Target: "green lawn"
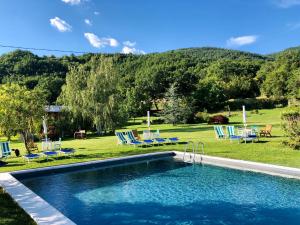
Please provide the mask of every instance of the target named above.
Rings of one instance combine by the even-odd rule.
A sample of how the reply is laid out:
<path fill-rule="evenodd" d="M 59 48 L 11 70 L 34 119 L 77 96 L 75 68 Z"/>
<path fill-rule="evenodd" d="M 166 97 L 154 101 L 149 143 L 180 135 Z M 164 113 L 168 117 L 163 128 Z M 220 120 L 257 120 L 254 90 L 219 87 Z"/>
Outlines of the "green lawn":
<path fill-rule="evenodd" d="M 159 129 L 162 137 L 172 137 L 177 136 L 183 141 L 191 140 L 204 142 L 205 146 L 205 154 L 215 156 L 254 161 L 300 168 L 300 151 L 295 151 L 281 144 L 285 138 L 280 127 L 280 117 L 282 109 L 275 109 L 271 110 L 260 110 L 258 114 L 247 113 L 248 125 L 257 125 L 261 127 L 268 123 L 273 125 L 272 138 L 261 138 L 259 143 L 238 144 L 237 142 L 232 143 L 228 140 L 216 140 L 212 126 L 207 124 L 185 125 L 174 126 L 170 125 L 151 125 L 152 130 Z M 128 146 L 116 146 L 116 136 L 107 136 L 103 137 L 90 137 L 85 140 L 67 140 L 63 141 L 63 148 L 71 147 L 76 149 L 76 155 L 70 158 L 60 157 L 48 160 L 40 159 L 27 163 L 21 158 L 12 157 L 7 160 L 7 165 L 0 168 L 0 172 L 42 167 L 79 162 L 131 155 L 152 152 L 174 150 L 183 151 L 184 144 L 157 146 L 144 148 Z M 26 214 L 12 201 L 8 195 L 0 191 L 0 224 L 33 224 Z M 241 112 L 234 112 L 230 118 L 230 122 L 237 126 L 241 125 L 242 117 Z M 11 142 L 11 148 L 19 148 L 24 155 L 25 151 L 23 144 L 16 140 Z M 137 128 L 141 133 L 143 129 L 147 129 L 146 125 L 130 125 L 124 130 Z M 139 121 L 146 118 L 140 118 Z M 41 149 L 40 142 L 39 149 Z"/>
<path fill-rule="evenodd" d="M 3 188 L 0 188 L 0 225 L 32 225 L 37 224 L 15 203 L 7 193 L 3 192 Z"/>
<path fill-rule="evenodd" d="M 152 130 L 159 129 L 162 137 L 168 137 L 177 136 L 183 141 L 191 140 L 204 142 L 205 146 L 205 154 L 209 155 L 254 161 L 300 168 L 300 152 L 291 149 L 283 145 L 282 142 L 285 138 L 280 127 L 280 117 L 282 109 L 274 109 L 272 110 L 260 110 L 258 114 L 247 113 L 248 124 L 262 126 L 269 124 L 273 124 L 272 138 L 261 138 L 259 143 L 238 144 L 237 142 L 232 143 L 228 140 L 216 140 L 212 126 L 206 124 L 184 125 L 173 126 L 164 124 L 151 126 Z M 27 163 L 21 158 L 12 157 L 6 161 L 9 163 L 4 167 L 0 167 L 0 172 L 42 167 L 56 165 L 108 158 L 152 152 L 174 150 L 182 151 L 185 145 L 170 145 L 149 147 L 145 148 L 129 146 L 116 146 L 116 136 L 106 136 L 104 137 L 90 137 L 85 140 L 74 140 L 72 139 L 63 141 L 63 148 L 71 147 L 76 149 L 76 155 L 70 158 L 60 157 L 46 161 L 45 159 L 40 159 Z M 241 124 L 242 118 L 241 112 L 233 112 L 230 118 L 230 122 L 237 126 Z M 26 153 L 23 144 L 17 141 L 11 141 L 11 147 L 22 149 L 22 154 Z M 139 124 L 126 127 L 124 130 L 128 129 L 137 128 L 141 133 L 147 126 Z M 142 118 L 136 121 L 140 121 L 144 118 Z M 39 143 L 39 150 L 41 148 Z"/>

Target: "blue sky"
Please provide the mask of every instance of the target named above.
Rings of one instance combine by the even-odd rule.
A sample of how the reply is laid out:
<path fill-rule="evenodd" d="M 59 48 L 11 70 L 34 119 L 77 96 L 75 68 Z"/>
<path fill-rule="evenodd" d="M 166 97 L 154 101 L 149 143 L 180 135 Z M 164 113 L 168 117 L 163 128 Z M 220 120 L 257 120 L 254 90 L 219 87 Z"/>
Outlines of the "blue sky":
<path fill-rule="evenodd" d="M 148 0 L 25 0 L 0 0 L 0 44 L 29 47 L 67 50 L 89 52 L 119 52 L 141 54 L 155 52 L 161 52 L 174 49 L 190 47 L 216 47 L 229 48 L 265 54 L 275 52 L 290 47 L 300 45 L 300 0 Z M 0 54 L 13 50 L 0 47 Z M 53 54 L 43 51 L 34 51 L 38 54 L 45 55 Z M 53 53 L 58 56 L 62 53 Z"/>

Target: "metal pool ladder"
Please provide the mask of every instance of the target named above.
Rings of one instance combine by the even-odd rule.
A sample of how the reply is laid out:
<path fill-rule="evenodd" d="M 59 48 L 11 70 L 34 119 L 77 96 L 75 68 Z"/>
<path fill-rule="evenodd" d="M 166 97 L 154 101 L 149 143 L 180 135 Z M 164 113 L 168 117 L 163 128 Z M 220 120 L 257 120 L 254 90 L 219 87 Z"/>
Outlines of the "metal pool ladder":
<path fill-rule="evenodd" d="M 189 159 L 191 161 L 194 163 L 195 163 L 195 159 L 196 155 L 198 152 L 200 145 L 201 147 L 201 153 L 203 156 L 204 152 L 204 143 L 200 141 L 196 142 L 190 141 L 188 141 L 185 146 L 183 157 L 183 161 L 185 161 L 185 157 L 187 153 L 188 153 L 190 149 L 191 151 L 189 155 L 190 156 Z"/>

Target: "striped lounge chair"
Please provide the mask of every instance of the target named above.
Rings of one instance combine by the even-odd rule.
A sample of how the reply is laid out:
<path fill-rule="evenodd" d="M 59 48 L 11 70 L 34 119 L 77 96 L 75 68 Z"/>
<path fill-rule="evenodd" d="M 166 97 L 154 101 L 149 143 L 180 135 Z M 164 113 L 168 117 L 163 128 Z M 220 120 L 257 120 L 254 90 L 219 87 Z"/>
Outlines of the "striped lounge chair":
<path fill-rule="evenodd" d="M 224 133 L 223 128 L 222 126 L 214 126 L 214 128 L 215 134 L 217 139 L 225 139 L 226 137 Z"/>
<path fill-rule="evenodd" d="M 11 151 L 9 146 L 9 142 L 0 142 L 0 146 L 1 150 L 0 154 L 0 158 L 6 158 L 10 156 L 11 155 Z"/>
<path fill-rule="evenodd" d="M 129 131 L 125 134 L 127 134 L 128 143 L 136 146 L 139 145 L 151 145 L 155 142 L 153 140 L 149 139 L 144 140 L 142 141 L 138 141 L 135 137 L 132 131 Z"/>
<path fill-rule="evenodd" d="M 242 137 L 243 136 L 236 135 L 235 132 L 235 127 L 233 126 L 227 126 L 226 128 L 227 130 L 227 134 L 229 135 L 227 135 L 230 140 L 231 141 L 236 140 L 240 141 Z"/>
<path fill-rule="evenodd" d="M 115 134 L 118 140 L 118 144 L 125 145 L 123 144 L 127 144 L 127 140 L 122 132 L 115 132 Z"/>

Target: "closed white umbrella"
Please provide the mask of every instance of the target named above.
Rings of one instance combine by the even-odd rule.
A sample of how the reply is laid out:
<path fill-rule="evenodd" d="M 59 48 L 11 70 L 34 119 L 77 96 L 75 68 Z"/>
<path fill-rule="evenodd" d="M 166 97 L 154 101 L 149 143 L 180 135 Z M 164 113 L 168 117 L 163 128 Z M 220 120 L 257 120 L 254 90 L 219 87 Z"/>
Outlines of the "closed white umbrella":
<path fill-rule="evenodd" d="M 147 111 L 147 123 L 149 130 L 150 128 L 150 111 Z"/>
<path fill-rule="evenodd" d="M 246 116 L 246 112 L 244 104 L 242 107 L 243 111 L 243 121 L 245 128 L 247 125 Z"/>
<path fill-rule="evenodd" d="M 46 119 L 44 116 L 43 118 L 43 132 L 45 136 L 46 142 L 47 140 L 47 132 L 48 134 L 47 129 Z"/>

